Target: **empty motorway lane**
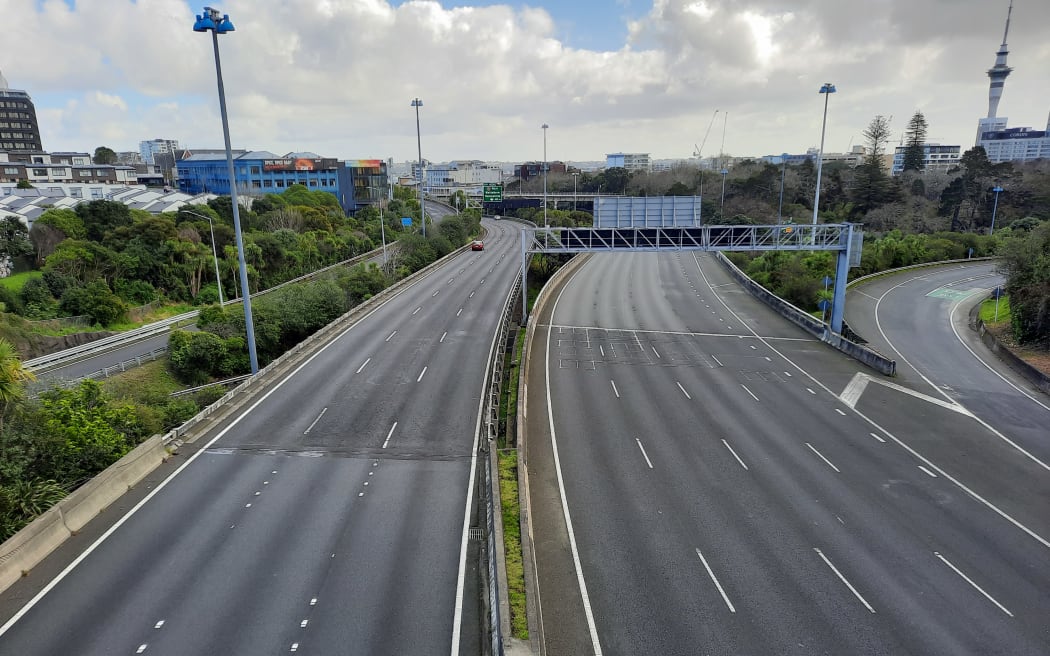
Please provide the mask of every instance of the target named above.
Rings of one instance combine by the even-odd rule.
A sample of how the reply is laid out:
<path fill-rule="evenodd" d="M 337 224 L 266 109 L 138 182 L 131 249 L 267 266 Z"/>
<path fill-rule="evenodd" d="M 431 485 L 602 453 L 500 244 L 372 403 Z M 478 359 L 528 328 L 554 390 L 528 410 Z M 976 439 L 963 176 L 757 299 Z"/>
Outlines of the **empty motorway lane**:
<path fill-rule="evenodd" d="M 872 373 L 788 324 L 744 292 L 708 254 L 675 253 L 595 255 L 554 295 L 555 303 L 539 316 L 527 394 L 527 463 L 544 635 L 549 654 L 1045 654 L 1050 648 L 1046 618 L 1050 613 L 1050 518 L 1046 514 L 1050 483 L 1045 471 L 990 435 L 981 423 L 925 392 L 903 391 L 874 380 L 861 393 L 843 394 L 859 374 Z"/>
<path fill-rule="evenodd" d="M 483 378 L 498 316 L 518 269 L 518 225 L 485 221 L 489 231 L 485 252 L 464 252 L 372 312 L 238 414 L 233 422 L 200 439 L 204 447 L 38 600 L 1 629 L 0 652 L 7 654 L 334 654 L 466 654 L 478 652 L 477 583 L 467 541 Z"/>

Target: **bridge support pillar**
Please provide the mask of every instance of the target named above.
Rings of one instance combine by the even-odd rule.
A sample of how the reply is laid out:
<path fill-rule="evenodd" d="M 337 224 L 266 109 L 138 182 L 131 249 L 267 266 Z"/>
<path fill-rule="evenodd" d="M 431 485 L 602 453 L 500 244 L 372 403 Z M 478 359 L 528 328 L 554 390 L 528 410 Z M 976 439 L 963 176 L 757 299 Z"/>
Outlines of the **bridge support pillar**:
<path fill-rule="evenodd" d="M 836 274 L 834 279 L 833 300 L 831 320 L 831 331 L 836 334 L 842 333 L 845 302 L 853 233 L 854 226 L 849 224 L 847 230 L 843 231 L 842 236 L 844 249 L 837 252 L 836 267 Z"/>

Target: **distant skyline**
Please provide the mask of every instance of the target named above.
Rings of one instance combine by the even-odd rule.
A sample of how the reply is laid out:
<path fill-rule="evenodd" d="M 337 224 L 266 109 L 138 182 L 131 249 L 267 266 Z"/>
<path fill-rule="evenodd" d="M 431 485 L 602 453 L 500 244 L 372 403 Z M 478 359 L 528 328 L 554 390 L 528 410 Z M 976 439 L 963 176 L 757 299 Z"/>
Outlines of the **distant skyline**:
<path fill-rule="evenodd" d="M 536 1 L 528 5 L 490 1 L 287 0 L 215 0 L 237 29 L 219 38 L 234 148 L 316 152 L 329 157 L 416 159 L 414 97 L 421 98 L 422 155 L 433 162 L 460 159 L 519 161 L 543 159 L 542 123 L 548 123 L 547 153 L 550 160 L 599 161 L 612 152 L 648 152 L 656 159 L 690 158 L 719 110 L 703 150 L 705 157 L 724 151 L 733 156 L 800 153 L 819 144 L 823 98 L 816 92 L 827 81 L 839 89 L 830 99 L 825 151 L 840 152 L 863 142 L 862 132 L 876 114 L 890 115 L 895 142 L 916 110 L 923 110 L 929 124 L 929 141 L 970 147 L 988 104 L 988 71 L 1001 42 L 1009 0 L 766 0 Z M 12 88 L 27 90 L 35 102 L 45 149 L 89 151 L 102 144 L 118 151 L 137 151 L 139 140 L 174 139 L 187 149 L 222 147 L 210 37 L 192 31 L 194 16 L 204 5 L 175 0 L 0 0 L 6 30 L 0 68 Z M 997 112 L 1013 126 L 1045 129 L 1050 108 L 1050 1 L 1015 0 L 1008 44 L 1012 69 Z"/>

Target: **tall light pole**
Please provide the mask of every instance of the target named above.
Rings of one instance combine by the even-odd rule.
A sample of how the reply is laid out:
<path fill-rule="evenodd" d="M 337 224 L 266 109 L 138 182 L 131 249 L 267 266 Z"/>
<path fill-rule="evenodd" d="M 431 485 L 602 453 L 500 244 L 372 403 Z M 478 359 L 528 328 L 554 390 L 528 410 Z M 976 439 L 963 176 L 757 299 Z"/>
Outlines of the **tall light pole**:
<path fill-rule="evenodd" d="M 818 218 L 822 167 L 825 136 L 828 101 L 830 94 L 837 92 L 834 84 L 827 82 L 820 89 L 818 93 L 825 94 L 825 100 L 820 147 L 818 158 L 817 173 L 812 222 L 814 226 L 817 224 Z"/>
<path fill-rule="evenodd" d="M 777 223 L 782 223 L 782 210 L 783 204 L 784 186 L 786 175 L 787 154 L 785 152 L 782 156 L 782 176 L 780 188 Z"/>
<path fill-rule="evenodd" d="M 722 181 L 721 197 L 720 206 L 720 215 L 724 217 L 724 202 L 725 192 L 726 178 L 729 171 L 725 168 L 721 169 Z"/>
<path fill-rule="evenodd" d="M 424 170 L 421 152 L 420 122 L 419 117 L 419 108 L 423 106 L 423 103 L 418 97 L 412 100 L 411 106 L 415 108 L 417 128 L 417 147 L 419 170 L 420 175 L 419 182 L 420 209 L 421 213 L 422 234 L 425 239 L 425 229 L 426 221 L 425 216 L 424 193 Z"/>
<path fill-rule="evenodd" d="M 547 206 L 547 130 L 550 127 L 547 123 L 542 124 L 543 134 L 543 197 L 544 219 L 544 228 L 548 227 Z"/>
<path fill-rule="evenodd" d="M 574 194 L 573 211 L 575 212 L 577 209 L 577 183 L 579 172 L 573 172 L 572 175 L 574 179 Z"/>
<path fill-rule="evenodd" d="M 207 219 L 209 223 L 211 238 L 211 244 L 213 252 L 213 259 L 215 267 L 215 271 L 218 290 L 219 302 L 220 308 L 224 304 L 222 287 L 218 262 L 212 217 L 184 209 L 179 210 L 184 213 Z"/>
<path fill-rule="evenodd" d="M 1004 190 L 1001 186 L 997 184 L 992 190 L 995 194 L 995 198 L 993 206 L 993 211 L 991 225 L 989 235 L 993 235 L 994 231 L 997 209 L 999 194 Z"/>
<path fill-rule="evenodd" d="M 245 318 L 250 365 L 252 374 L 256 374 L 259 368 L 257 355 L 243 240 L 239 214 L 239 206 L 235 180 L 235 175 L 221 67 L 217 35 L 235 31 L 234 27 L 228 16 L 210 7 L 204 7 L 203 13 L 197 16 L 193 28 L 197 32 L 211 32 L 216 70 L 220 109 L 224 138 L 235 234 L 238 255 L 239 273 Z"/>

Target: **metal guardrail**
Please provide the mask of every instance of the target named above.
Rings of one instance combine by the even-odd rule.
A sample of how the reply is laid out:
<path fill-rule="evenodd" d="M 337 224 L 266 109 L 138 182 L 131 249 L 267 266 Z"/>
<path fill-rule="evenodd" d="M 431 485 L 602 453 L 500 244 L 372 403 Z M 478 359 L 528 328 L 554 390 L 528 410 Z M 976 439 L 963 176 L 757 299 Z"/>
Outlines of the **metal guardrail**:
<path fill-rule="evenodd" d="M 251 374 L 245 374 L 230 378 L 187 389 L 177 391 L 168 395 L 173 398 L 192 394 L 216 386 L 226 386 L 242 382 L 251 377 Z"/>
<path fill-rule="evenodd" d="M 34 372 L 42 372 L 101 354 L 140 341 L 168 332 L 173 325 L 194 319 L 200 314 L 198 309 L 145 325 L 139 328 L 96 340 L 85 344 L 28 360 L 23 363 L 26 368 Z M 382 255 L 382 247 L 343 261 L 333 264 L 266 289 L 251 294 L 252 300 L 292 284 L 306 281 L 338 268 L 352 266 Z M 240 303 L 240 297 L 224 301 L 223 307 Z M 387 245 L 388 250 L 396 247 L 396 243 Z"/>

